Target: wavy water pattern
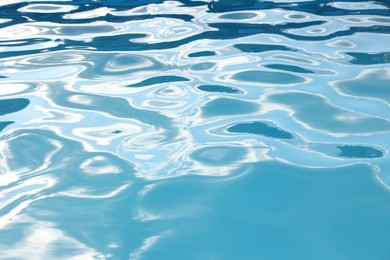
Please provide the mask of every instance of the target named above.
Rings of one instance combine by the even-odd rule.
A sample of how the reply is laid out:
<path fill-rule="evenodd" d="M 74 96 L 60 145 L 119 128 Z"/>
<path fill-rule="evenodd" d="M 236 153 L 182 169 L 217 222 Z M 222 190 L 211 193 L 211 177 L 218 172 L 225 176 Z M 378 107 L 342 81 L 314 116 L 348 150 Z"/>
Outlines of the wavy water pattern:
<path fill-rule="evenodd" d="M 324 259 L 390 260 L 390 141 L 390 37 L 390 4 L 386 1 L 239 0 L 177 1 L 151 0 L 130 1 L 116 0 L 1 0 L 0 9 L 0 259 Z"/>

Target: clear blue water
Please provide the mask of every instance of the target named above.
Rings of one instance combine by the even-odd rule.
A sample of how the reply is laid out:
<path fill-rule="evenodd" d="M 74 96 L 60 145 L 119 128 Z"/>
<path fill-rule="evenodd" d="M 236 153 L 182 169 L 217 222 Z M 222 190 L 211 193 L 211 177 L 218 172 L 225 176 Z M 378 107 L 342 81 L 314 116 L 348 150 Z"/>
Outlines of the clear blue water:
<path fill-rule="evenodd" d="M 390 65 L 390 7 L 388 1 L 269 1 L 237 0 L 204 1 L 190 0 L 168 1 L 70 0 L 0 0 L 0 259 L 247 259 L 390 260 Z"/>

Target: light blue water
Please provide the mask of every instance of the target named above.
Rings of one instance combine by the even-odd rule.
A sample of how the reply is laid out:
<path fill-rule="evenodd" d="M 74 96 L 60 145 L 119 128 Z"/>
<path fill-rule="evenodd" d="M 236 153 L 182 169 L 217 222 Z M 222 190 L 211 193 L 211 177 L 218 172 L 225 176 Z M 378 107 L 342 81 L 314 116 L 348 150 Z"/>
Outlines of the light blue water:
<path fill-rule="evenodd" d="M 390 66 L 390 7 L 388 1 L 263 1 L 245 0 L 195 1 L 45 0 L 0 0 L 0 259 L 245 259 L 390 260 Z"/>

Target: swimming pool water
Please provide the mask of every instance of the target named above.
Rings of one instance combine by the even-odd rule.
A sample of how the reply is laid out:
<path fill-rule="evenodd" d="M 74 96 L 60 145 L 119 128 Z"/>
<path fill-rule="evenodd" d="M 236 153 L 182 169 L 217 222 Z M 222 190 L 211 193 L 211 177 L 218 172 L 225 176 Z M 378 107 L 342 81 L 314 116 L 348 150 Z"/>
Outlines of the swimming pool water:
<path fill-rule="evenodd" d="M 0 259 L 317 259 L 390 260 L 390 106 L 390 14 L 388 1 L 289 1 L 222 0 L 216 1 L 179 0 L 175 1 L 151 0 L 128 1 L 122 0 L 1 0 L 0 5 Z"/>

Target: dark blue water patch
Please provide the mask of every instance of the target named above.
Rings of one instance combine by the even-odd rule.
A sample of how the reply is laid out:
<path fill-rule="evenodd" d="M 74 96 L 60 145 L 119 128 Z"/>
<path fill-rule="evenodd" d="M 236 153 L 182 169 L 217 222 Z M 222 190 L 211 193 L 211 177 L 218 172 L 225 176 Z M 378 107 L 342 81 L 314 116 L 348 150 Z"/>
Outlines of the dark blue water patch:
<path fill-rule="evenodd" d="M 157 84 L 172 82 L 177 82 L 190 81 L 190 79 L 184 77 L 178 76 L 157 76 L 159 77 L 155 77 L 149 78 L 138 83 L 137 83 L 130 85 L 126 86 L 129 87 L 143 87 L 152 85 Z"/>
<path fill-rule="evenodd" d="M 144 15 L 118 16 L 108 14 L 104 16 L 94 17 L 90 17 L 82 19 L 66 19 L 63 13 L 39 13 L 32 11 L 20 12 L 17 10 L 28 5 L 28 3 L 16 3 L 8 5 L 4 8 L 0 9 L 0 18 L 12 18 L 12 21 L 1 24 L 7 26 L 13 24 L 28 22 L 32 20 L 39 22 L 52 22 L 54 21 L 58 23 L 69 24 L 73 24 L 88 23 L 92 21 L 102 21 L 116 23 L 120 23 L 132 20 L 147 20 L 159 17 L 166 18 L 180 19 L 184 21 L 191 21 L 194 17 L 188 14 L 158 14 L 154 15 L 150 14 Z M 126 10 L 130 7 L 142 6 L 142 1 L 133 2 L 123 1 L 121 5 L 112 4 L 102 5 L 101 1 L 98 2 L 94 1 L 86 1 L 82 3 L 81 1 L 73 1 L 69 3 L 61 3 L 61 5 L 66 5 L 77 6 L 77 9 L 67 13 L 70 14 L 74 14 L 93 10 L 102 7 L 113 8 L 117 11 Z M 150 3 L 162 3 L 164 0 L 152 1 L 144 1 Z M 196 6 L 195 2 L 192 6 Z"/>
<path fill-rule="evenodd" d="M 225 86 L 217 85 L 201 85 L 196 87 L 199 88 L 197 89 L 208 92 L 227 93 L 235 93 L 239 92 L 239 90 L 234 88 Z"/>
<path fill-rule="evenodd" d="M 236 44 L 232 46 L 234 47 L 242 51 L 242 52 L 251 53 L 258 53 L 270 51 L 296 51 L 296 49 L 288 47 L 283 45 L 265 44 Z"/>
<path fill-rule="evenodd" d="M 93 49 L 103 51 L 111 51 L 115 50 L 120 51 L 138 51 L 136 50 L 168 49 L 175 48 L 200 39 L 233 39 L 262 33 L 266 33 L 290 36 L 283 32 L 290 29 L 306 28 L 304 27 L 323 24 L 326 21 L 308 21 L 310 22 L 291 23 L 287 23 L 279 25 L 240 23 L 213 23 L 209 25 L 213 30 L 200 33 L 177 41 L 156 43 L 139 43 L 128 41 L 134 38 L 145 37 L 148 35 L 140 34 L 128 34 L 120 35 L 95 37 L 89 42 L 65 39 L 61 41 L 58 39 L 58 46 L 46 48 L 30 50 L 10 51 L 9 52 L 5 51 L 0 53 L 0 58 L 4 58 L 37 53 L 70 49 Z M 80 23 L 84 20 L 65 21 L 65 23 Z M 153 19 L 150 17 L 140 17 L 140 19 Z M 123 22 L 128 21 L 129 17 L 125 16 Z M 99 17 L 92 20 L 97 21 L 103 20 Z M 48 21 L 53 21 L 49 19 Z M 89 21 L 84 21 L 86 23 Z"/>
<path fill-rule="evenodd" d="M 341 152 L 337 155 L 341 157 L 356 158 L 375 158 L 382 157 L 384 152 L 380 150 L 372 147 L 364 146 L 347 145 L 343 145 L 341 146 L 337 146 L 337 147 Z"/>
<path fill-rule="evenodd" d="M 8 78 L 6 76 L 0 75 L 0 78 Z"/>
<path fill-rule="evenodd" d="M 216 54 L 216 52 L 214 51 L 198 51 L 200 52 L 195 52 L 188 54 L 188 57 L 198 57 L 211 56 L 215 56 Z"/>
<path fill-rule="evenodd" d="M 114 134 L 118 134 L 123 132 L 120 130 L 116 130 L 111 132 Z"/>
<path fill-rule="evenodd" d="M 21 110 L 22 110 L 28 106 L 30 102 L 28 99 L 24 98 L 18 98 L 14 99 L 6 99 L 0 100 L 0 115 L 4 115 L 20 111 Z"/>
<path fill-rule="evenodd" d="M 292 139 L 293 135 L 290 133 L 277 127 L 273 126 L 272 127 L 269 123 L 256 121 L 257 122 L 249 122 L 236 124 L 227 128 L 228 133 L 229 132 L 238 133 L 246 133 L 260 135 L 274 138 L 287 139 Z"/>
<path fill-rule="evenodd" d="M 255 103 L 251 102 L 243 101 L 238 99 L 228 98 L 218 98 L 212 100 L 205 104 L 202 108 L 202 115 L 206 117 L 235 115 L 247 114 L 255 112 L 259 109 L 259 105 Z"/>
<path fill-rule="evenodd" d="M 306 69 L 305 69 L 301 67 L 292 65 L 278 64 L 267 64 L 269 65 L 264 65 L 264 67 L 271 68 L 271 69 L 275 69 L 287 71 L 301 73 L 314 73 L 313 71 Z"/>
<path fill-rule="evenodd" d="M 158 50 L 175 48 L 200 39 L 233 39 L 262 33 L 266 33 L 289 36 L 289 34 L 283 32 L 287 30 L 303 28 L 310 26 L 319 25 L 325 23 L 325 21 L 308 21 L 310 22 L 291 23 L 287 23 L 279 25 L 240 23 L 213 23 L 208 25 L 214 30 L 207 31 L 179 40 L 170 42 L 150 43 L 139 43 L 128 41 L 133 38 L 146 37 L 146 35 L 140 34 L 133 34 L 95 37 L 90 41 L 63 40 L 58 46 L 34 50 L 8 51 L 0 52 L 0 58 L 14 57 L 20 55 L 25 55 L 44 52 L 51 52 L 68 49 L 91 49 L 103 51 L 128 51 L 147 50 L 160 49 Z M 74 23 L 80 23 L 84 21 L 75 19 Z M 99 21 L 100 17 L 92 19 L 94 21 Z M 150 19 L 150 17 L 145 17 L 142 19 Z M 124 19 L 128 22 L 127 15 Z M 294 37 L 292 34 L 290 38 Z"/>
<path fill-rule="evenodd" d="M 367 145 L 340 144 L 328 143 L 308 143 L 306 147 L 313 151 L 319 152 L 328 156 L 336 158 L 351 159 L 370 159 L 382 157 L 384 156 L 385 151 L 380 148 L 375 147 Z"/>
<path fill-rule="evenodd" d="M 14 123 L 14 121 L 2 121 L 4 122 L 0 122 L 0 132 L 3 130 L 9 125 Z"/>
<path fill-rule="evenodd" d="M 344 53 L 352 57 L 352 60 L 348 61 L 352 64 L 365 65 L 383 64 L 390 63 L 390 52 L 376 53 L 367 53 L 349 52 Z"/>

